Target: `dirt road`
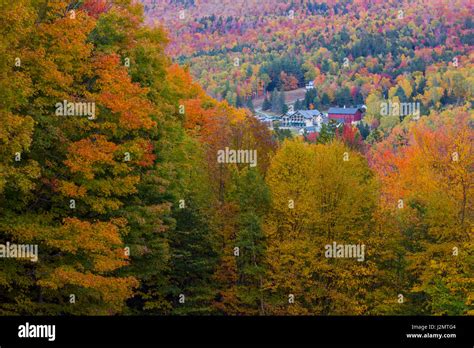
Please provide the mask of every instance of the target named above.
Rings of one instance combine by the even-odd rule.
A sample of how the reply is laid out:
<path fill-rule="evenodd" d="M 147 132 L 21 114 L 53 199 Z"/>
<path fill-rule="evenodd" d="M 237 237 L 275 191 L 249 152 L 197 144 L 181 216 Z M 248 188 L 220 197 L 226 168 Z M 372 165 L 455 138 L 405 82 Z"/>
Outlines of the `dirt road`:
<path fill-rule="evenodd" d="M 306 92 L 306 91 L 305 87 L 290 91 L 285 91 L 285 100 L 287 104 L 292 104 L 298 99 L 303 100 Z M 253 100 L 253 104 L 255 108 L 259 108 L 261 107 L 263 103 L 264 97 L 260 97 Z"/>

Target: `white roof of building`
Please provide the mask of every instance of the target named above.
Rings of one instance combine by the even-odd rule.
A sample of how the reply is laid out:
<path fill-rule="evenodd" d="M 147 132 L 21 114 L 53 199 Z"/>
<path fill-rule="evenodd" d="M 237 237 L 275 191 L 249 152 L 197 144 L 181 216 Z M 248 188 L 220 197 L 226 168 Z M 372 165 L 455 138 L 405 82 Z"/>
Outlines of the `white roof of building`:
<path fill-rule="evenodd" d="M 306 118 L 310 119 L 315 117 L 321 114 L 321 112 L 319 110 L 315 109 L 311 110 L 298 110 L 297 112 L 301 114 L 304 118 Z"/>

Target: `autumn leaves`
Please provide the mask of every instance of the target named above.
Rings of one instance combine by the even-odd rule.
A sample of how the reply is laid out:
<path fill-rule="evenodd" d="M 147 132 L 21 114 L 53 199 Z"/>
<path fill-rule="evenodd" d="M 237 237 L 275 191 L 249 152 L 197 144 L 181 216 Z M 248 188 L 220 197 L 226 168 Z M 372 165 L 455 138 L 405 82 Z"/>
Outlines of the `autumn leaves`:
<path fill-rule="evenodd" d="M 369 304 L 364 292 L 371 288 L 377 288 L 381 277 L 366 276 L 378 274 L 377 265 L 381 260 L 381 252 L 384 248 L 384 231 L 378 230 L 374 222 L 377 206 L 377 187 L 375 178 L 361 155 L 350 150 L 340 142 L 314 145 L 298 141 L 286 141 L 273 159 L 267 178 L 268 185 L 272 194 L 272 209 L 268 217 L 265 227 L 268 243 L 268 260 L 271 265 L 267 287 L 271 294 L 269 309 L 272 314 L 337 314 L 348 313 L 359 314 L 366 313 L 373 304 Z M 367 245 L 365 263 L 348 258 L 327 258 L 325 246 L 334 242 L 341 244 Z M 289 307 L 284 300 L 288 293 L 295 294 L 295 304 Z M 289 200 L 294 201 L 294 206 L 289 206 Z M 348 154 L 348 161 L 343 160 Z"/>
<path fill-rule="evenodd" d="M 7 58 L 0 63 L 0 207 L 0 242 L 39 245 L 39 261 L 31 264 L 3 258 L 0 270 L 0 314 L 63 314 L 86 315 L 139 314 L 313 315 L 382 314 L 467 314 L 472 306 L 472 132 L 467 108 L 452 109 L 398 125 L 388 137 L 368 149 L 352 126 L 344 127 L 341 134 L 328 132 L 313 145 L 299 138 L 282 142 L 246 110 L 233 108 L 227 102 L 211 99 L 192 79 L 188 70 L 172 63 L 164 53 L 165 35 L 161 30 L 142 27 L 140 9 L 126 0 L 113 7 L 87 5 L 77 9 L 75 19 L 63 16 L 67 3 L 61 0 L 39 14 L 33 1 L 21 0 L 3 7 L 0 16 L 7 25 L 0 28 L 0 51 Z M 95 119 L 55 116 L 55 104 L 67 102 L 95 101 Z M 338 245 L 348 246 L 347 253 L 356 257 L 338 257 Z M 253 151 L 236 158 L 229 151 L 235 149 Z M 334 246 L 335 257 L 326 256 L 326 245 Z"/>

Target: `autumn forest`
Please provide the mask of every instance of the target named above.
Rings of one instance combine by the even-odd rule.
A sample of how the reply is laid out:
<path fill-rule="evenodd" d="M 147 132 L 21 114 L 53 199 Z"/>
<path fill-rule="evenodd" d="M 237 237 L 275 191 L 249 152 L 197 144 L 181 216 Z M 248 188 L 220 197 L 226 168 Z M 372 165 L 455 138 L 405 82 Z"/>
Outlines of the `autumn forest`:
<path fill-rule="evenodd" d="M 0 315 L 381 315 L 474 315 L 473 113 L 474 93 L 474 2 L 467 0 L 287 0 L 0 0 Z M 276 117 L 290 110 L 326 110 L 364 105 L 362 120 L 357 123 L 326 122 L 318 132 L 300 134 L 262 122 L 256 114 Z M 410 102 L 420 106 L 418 114 L 384 115 L 381 106 Z M 290 101 L 285 93 L 306 88 L 301 99 Z"/>

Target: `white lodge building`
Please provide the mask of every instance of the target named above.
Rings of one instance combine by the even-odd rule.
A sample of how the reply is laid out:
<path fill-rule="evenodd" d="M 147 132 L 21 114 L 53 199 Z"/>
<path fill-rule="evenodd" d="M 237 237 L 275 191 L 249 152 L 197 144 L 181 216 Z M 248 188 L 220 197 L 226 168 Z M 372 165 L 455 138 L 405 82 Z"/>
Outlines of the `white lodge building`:
<path fill-rule="evenodd" d="M 323 123 L 327 123 L 327 116 L 320 112 L 319 110 L 314 109 L 312 110 L 298 110 L 293 112 L 289 112 L 281 117 L 280 122 L 280 127 L 287 128 L 310 128 L 312 131 L 313 127 L 316 131 L 319 131 Z"/>

